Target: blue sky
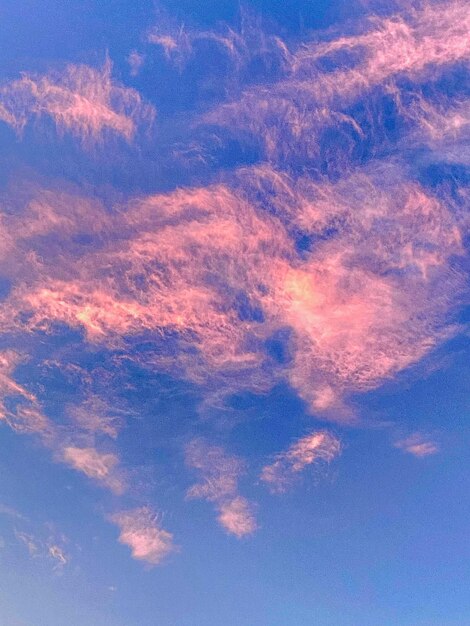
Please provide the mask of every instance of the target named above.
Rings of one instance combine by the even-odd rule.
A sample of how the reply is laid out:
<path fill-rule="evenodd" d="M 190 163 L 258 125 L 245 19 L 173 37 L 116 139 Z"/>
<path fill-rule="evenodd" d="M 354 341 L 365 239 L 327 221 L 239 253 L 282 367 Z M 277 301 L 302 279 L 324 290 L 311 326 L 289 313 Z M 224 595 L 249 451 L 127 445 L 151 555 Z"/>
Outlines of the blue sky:
<path fill-rule="evenodd" d="M 0 12 L 6 38 L 0 56 L 0 439 L 0 624 L 7 626 L 345 626 L 448 626 L 470 624 L 469 445 L 468 247 L 470 159 L 469 11 L 463 1 L 361 3 L 258 0 L 245 6 L 237 2 L 57 2 L 3 2 Z"/>

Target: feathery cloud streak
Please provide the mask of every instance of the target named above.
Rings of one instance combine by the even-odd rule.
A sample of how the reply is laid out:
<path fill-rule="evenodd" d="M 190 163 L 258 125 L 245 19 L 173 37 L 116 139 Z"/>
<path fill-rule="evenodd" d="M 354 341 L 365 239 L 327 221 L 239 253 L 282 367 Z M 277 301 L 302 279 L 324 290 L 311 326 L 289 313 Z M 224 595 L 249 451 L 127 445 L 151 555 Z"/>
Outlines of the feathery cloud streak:
<path fill-rule="evenodd" d="M 108 59 L 101 70 L 83 65 L 68 65 L 62 73 L 40 76 L 24 75 L 19 79 L 0 87 L 0 119 L 13 127 L 16 131 L 21 132 L 30 119 L 46 116 L 52 119 L 59 133 L 70 132 L 85 146 L 101 141 L 108 131 L 121 136 L 128 141 L 132 141 L 138 125 L 151 123 L 154 116 L 154 110 L 149 104 L 145 104 L 135 90 L 113 83 L 111 75 L 112 65 Z"/>
<path fill-rule="evenodd" d="M 8 219 L 8 238 L 14 239 L 8 265 L 2 267 L 7 274 L 13 256 L 16 280 L 0 317 L 4 329 L 51 330 L 56 322 L 83 329 L 89 342 L 121 347 L 135 336 L 150 332 L 156 349 L 146 365 L 175 371 L 197 382 L 220 381 L 230 391 L 236 386 L 265 389 L 284 376 L 316 410 L 327 410 L 339 402 L 344 393 L 371 388 L 418 360 L 453 330 L 444 324 L 464 281 L 452 264 L 456 254 L 462 253 L 460 223 L 446 205 L 418 184 L 403 179 L 403 171 L 385 162 L 374 170 L 364 169 L 337 183 L 317 183 L 280 174 L 267 167 L 241 172 L 244 187 L 241 195 L 226 185 L 180 191 L 137 201 L 111 215 L 76 196 L 68 202 L 51 192 L 29 203 L 20 218 Z M 290 363 L 276 363 L 266 349 L 267 341 L 285 327 L 291 329 L 288 344 Z M 273 215 L 247 196 L 270 185 L 281 188 L 275 195 L 279 215 Z M 86 227 L 98 243 L 91 252 L 73 243 L 73 238 Z M 311 251 L 298 251 L 293 231 L 319 240 Z M 170 334 L 179 347 L 170 364 L 160 348 Z M 26 217 L 31 232 L 37 212 L 42 236 L 25 238 L 23 224 Z M 51 237 L 47 255 L 41 254 L 46 239 L 56 232 L 56 223 L 61 225 L 59 237 Z M 25 245 L 30 249 L 27 260 L 21 252 Z"/>
<path fill-rule="evenodd" d="M 428 437 L 420 433 L 414 433 L 406 437 L 395 442 L 394 446 L 399 449 L 416 457 L 421 458 L 435 454 L 439 451 L 438 445 Z"/>
<path fill-rule="evenodd" d="M 348 397 L 375 388 L 419 361 L 460 329 L 454 324 L 455 311 L 468 294 L 462 264 L 468 220 L 465 208 L 470 193 L 464 183 L 430 185 L 418 171 L 424 158 L 468 164 L 468 97 L 440 97 L 439 79 L 470 56 L 468 8 L 461 2 L 427 4 L 358 26 L 356 35 L 307 43 L 291 50 L 279 38 L 261 37 L 272 70 L 259 84 L 243 85 L 243 67 L 251 52 L 250 41 L 237 34 L 181 34 L 170 39 L 155 31 L 149 39 L 180 67 L 202 39 L 223 48 L 234 83 L 233 98 L 197 118 L 197 139 L 187 138 L 204 152 L 205 132 L 223 142 L 256 143 L 258 162 L 212 173 L 212 181 L 170 191 L 116 196 L 106 203 L 60 181 L 36 184 L 18 181 L 3 193 L 0 220 L 0 272 L 11 287 L 1 303 L 0 327 L 12 343 L 31 336 L 53 337 L 72 332 L 83 349 L 99 352 L 105 362 L 118 355 L 154 374 L 162 372 L 195 384 L 208 402 L 245 390 L 265 392 L 280 382 L 287 382 L 305 402 L 311 414 L 341 422 L 351 420 Z M 110 62 L 101 70 L 71 65 L 61 74 L 27 75 L 0 88 L 0 116 L 19 132 L 33 119 L 51 118 L 60 134 L 68 132 L 85 146 L 103 141 L 109 133 L 138 144 L 137 128 L 151 121 L 154 113 L 137 92 L 112 81 Z M 15 380 L 16 351 L 4 352 L 0 362 L 1 409 L 3 418 L 18 432 L 37 432 L 56 458 L 120 495 L 126 486 L 118 453 L 100 445 L 102 436 L 116 441 L 122 424 L 92 395 L 77 407 L 67 404 L 69 423 L 60 427 L 47 417 L 40 388 L 34 394 Z M 202 480 L 188 491 L 188 497 L 212 501 L 222 528 L 240 538 L 257 530 L 253 505 L 237 492 L 244 462 L 198 439 L 187 450 L 187 465 L 200 473 Z M 306 466 L 336 458 L 341 448 L 338 439 L 322 430 L 300 439 L 264 467 L 261 478 L 272 491 L 283 492 Z M 149 508 L 138 507 L 112 517 L 134 557 L 155 564 L 173 549 L 172 535 L 160 528 Z M 396 445 L 418 457 L 436 452 L 433 442 L 410 438 Z M 394 106 L 397 134 L 389 133 L 383 118 L 385 99 Z M 137 74 L 148 58 L 137 51 L 128 59 Z M 55 358 L 75 368 L 73 350 L 63 349 Z M 145 355 L 137 347 L 145 341 Z"/>
<path fill-rule="evenodd" d="M 196 469 L 201 474 L 202 482 L 194 485 L 187 492 L 187 498 L 205 499 L 214 503 L 218 512 L 218 521 L 227 532 L 233 534 L 238 538 L 251 534 L 257 529 L 253 506 L 243 497 L 238 494 L 238 481 L 244 470 L 244 463 L 236 457 L 227 455 L 221 447 L 211 446 L 199 439 L 191 442 L 188 446 L 186 452 L 186 461 L 189 467 Z"/>
<path fill-rule="evenodd" d="M 133 558 L 144 561 L 152 565 L 158 564 L 173 551 L 175 550 L 172 534 L 159 527 L 156 514 L 149 507 L 141 507 L 136 509 L 122 511 L 113 515 L 111 519 L 120 529 L 119 542 L 130 547 Z"/>
<path fill-rule="evenodd" d="M 275 461 L 271 464 L 264 467 L 261 474 L 261 480 L 268 486 L 271 491 L 279 493 L 284 492 L 293 481 L 296 475 L 303 471 L 307 466 L 321 462 L 330 462 L 341 453 L 341 445 L 339 440 L 334 436 L 326 431 L 314 431 L 295 442 L 284 452 L 277 455 Z"/>

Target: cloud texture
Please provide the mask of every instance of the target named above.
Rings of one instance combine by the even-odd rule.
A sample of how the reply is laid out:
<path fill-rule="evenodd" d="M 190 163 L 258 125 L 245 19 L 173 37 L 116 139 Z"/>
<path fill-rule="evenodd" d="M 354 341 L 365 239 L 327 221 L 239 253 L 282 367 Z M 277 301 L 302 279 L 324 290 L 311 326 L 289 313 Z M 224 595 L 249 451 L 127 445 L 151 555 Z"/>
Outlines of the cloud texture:
<path fill-rule="evenodd" d="M 184 171 L 188 184 L 130 192 L 112 188 L 112 180 L 98 189 L 22 169 L 2 191 L 0 211 L 0 273 L 6 285 L 0 316 L 0 328 L 9 346 L 0 357 L 0 415 L 15 431 L 36 433 L 57 459 L 121 496 L 128 488 L 118 440 L 126 419 L 93 390 L 93 376 L 79 365 L 79 354 L 98 354 L 106 377 L 103 389 L 117 390 L 130 385 L 124 364 L 141 368 L 149 378 L 165 375 L 198 389 L 202 413 L 225 406 L 236 393 L 264 394 L 279 384 L 291 386 L 312 416 L 344 424 L 359 420 L 352 399 L 387 382 L 418 363 L 459 332 L 458 307 L 468 299 L 466 270 L 469 189 L 464 177 L 446 175 L 452 165 L 468 169 L 470 16 L 466 2 L 422 3 L 348 26 L 349 34 L 320 33 L 307 40 L 288 43 L 253 26 L 240 31 L 149 30 L 144 50 L 128 51 L 132 77 L 138 76 L 158 48 L 165 63 L 181 74 L 207 46 L 215 53 L 202 82 L 207 86 L 219 75 L 224 97 L 199 90 L 187 135 L 161 157 Z M 100 69 L 75 64 L 40 76 L 26 73 L 0 87 L 0 119 L 19 133 L 53 124 L 59 138 L 67 134 L 83 148 L 99 145 L 117 150 L 116 136 L 140 150 L 140 133 L 151 129 L 156 111 L 137 91 L 116 81 L 110 60 Z M 186 449 L 186 465 L 201 478 L 186 494 L 213 503 L 220 526 L 239 538 L 257 530 L 254 505 L 238 493 L 238 483 L 248 464 L 198 437 Z M 341 451 L 340 440 L 327 431 L 316 430 L 298 440 L 271 461 L 262 460 L 261 480 L 274 492 L 283 492 L 306 466 L 335 459 Z M 111 516 L 134 557 L 156 565 L 173 550 L 173 539 L 136 495 L 135 507 Z M 34 391 L 15 374 L 28 359 L 40 369 L 54 364 L 77 382 L 74 397 L 66 400 L 66 420 L 59 424 L 46 414 L 47 395 L 38 383 Z M 414 435 L 395 446 L 419 457 L 436 452 L 435 445 Z M 24 355 L 26 338 L 48 343 L 48 353 Z M 257 58 L 261 71 L 247 77 Z M 441 86 L 452 81 L 453 93 Z M 459 71 L 465 80 L 451 79 Z"/>

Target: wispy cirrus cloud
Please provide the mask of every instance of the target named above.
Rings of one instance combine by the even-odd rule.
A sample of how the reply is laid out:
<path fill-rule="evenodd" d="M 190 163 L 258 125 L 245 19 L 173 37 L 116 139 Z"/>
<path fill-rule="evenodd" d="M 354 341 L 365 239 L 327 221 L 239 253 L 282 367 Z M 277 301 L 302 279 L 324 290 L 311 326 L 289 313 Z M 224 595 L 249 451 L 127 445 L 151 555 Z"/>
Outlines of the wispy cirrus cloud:
<path fill-rule="evenodd" d="M 54 220 L 61 224 L 61 234 L 48 251 L 21 275 L 21 258 L 16 267 L 16 282 L 5 303 L 2 324 L 13 329 L 44 330 L 59 322 L 85 331 L 87 341 L 108 346 L 123 344 L 134 336 L 152 332 L 155 349 L 146 366 L 164 370 L 168 367 L 202 384 L 217 380 L 230 392 L 235 388 L 267 389 L 280 378 L 288 379 L 314 410 L 340 417 L 342 398 L 349 393 L 372 388 L 420 359 L 454 330 L 445 322 L 465 285 L 453 258 L 462 251 L 459 217 L 442 201 L 415 182 L 407 181 L 401 168 L 386 162 L 359 171 L 336 183 L 316 182 L 263 167 L 240 171 L 241 191 L 224 184 L 148 197 L 131 203 L 113 217 L 85 201 L 82 209 L 63 217 L 62 199 L 48 193 L 47 204 L 34 202 L 34 212 L 44 205 L 45 219 L 54 233 Z M 276 364 L 264 345 L 285 327 L 291 329 L 287 345 L 290 362 Z M 73 245 L 73 239 L 87 225 L 100 241 L 104 231 L 108 236 L 91 253 Z M 160 348 L 170 334 L 180 347 L 169 362 Z M 297 249 L 298 236 L 317 242 L 310 251 Z M 85 207 L 93 208 L 96 221 L 93 227 Z M 21 226 L 10 219 L 11 233 Z M 434 293 L 438 284 L 443 286 L 437 299 Z M 269 201 L 276 215 L 265 210 Z M 80 198 L 73 198 L 72 205 L 80 206 Z M 114 241 L 126 241 L 125 248 Z M 44 246 L 43 235 L 37 245 Z"/>
<path fill-rule="evenodd" d="M 264 467 L 261 473 L 261 479 L 273 493 L 283 493 L 295 480 L 298 475 L 308 466 L 317 464 L 321 462 L 329 462 L 336 458 L 341 452 L 341 444 L 338 438 L 326 431 L 314 431 L 293 443 L 287 450 L 276 455 L 274 462 Z"/>
<path fill-rule="evenodd" d="M 432 438 L 422 433 L 416 432 L 402 439 L 395 441 L 394 446 L 399 449 L 418 458 L 422 458 L 439 453 L 439 446 Z"/>
<path fill-rule="evenodd" d="M 18 531 L 16 535 L 17 540 L 26 546 L 30 556 L 33 558 L 46 559 L 53 563 L 53 570 L 60 572 L 70 561 L 70 557 L 64 548 L 64 547 L 50 540 L 44 542 L 31 535 L 30 534 Z"/>
<path fill-rule="evenodd" d="M 113 193 L 103 202 L 86 189 L 61 181 L 34 183 L 19 180 L 2 194 L 0 271 L 10 284 L 0 314 L 1 329 L 13 343 L 27 337 L 55 338 L 73 333 L 75 344 L 47 355 L 60 366 L 75 367 L 76 377 L 91 377 L 74 362 L 76 346 L 97 354 L 108 369 L 108 389 L 127 386 L 126 371 L 113 378 L 112 359 L 197 385 L 204 405 L 247 390 L 262 394 L 279 383 L 289 383 L 315 416 L 346 423 L 356 417 L 348 403 L 351 396 L 374 389 L 430 355 L 433 350 L 459 331 L 454 315 L 468 294 L 465 270 L 468 186 L 461 181 L 428 183 L 419 168 L 424 160 L 468 163 L 468 99 L 439 96 L 439 79 L 470 56 L 468 7 L 460 1 L 421 4 L 388 17 L 359 22 L 348 36 L 325 35 L 293 46 L 259 30 L 205 32 L 152 30 L 147 39 L 181 70 L 204 49 L 217 49 L 226 69 L 217 92 L 230 97 L 210 108 L 213 99 L 201 89 L 201 108 L 210 112 L 198 116 L 187 140 L 200 160 L 214 165 L 206 184 L 186 173 L 192 184 L 168 192 Z M 70 65 L 61 73 L 25 76 L 0 88 L 0 118 L 20 132 L 32 120 L 51 119 L 59 133 L 68 133 L 84 146 L 98 144 L 110 135 L 138 141 L 138 127 L 150 123 L 154 113 L 137 92 L 113 81 L 110 62 L 101 69 Z M 16 380 L 17 351 L 8 351 L 0 358 L 1 413 L 14 430 L 39 434 L 57 459 L 120 495 L 125 487 L 118 450 L 108 448 L 109 439 L 117 440 L 124 420 L 90 389 L 65 402 L 65 422 L 59 426 L 47 417 L 39 387 L 35 395 Z M 202 477 L 186 494 L 212 502 L 222 528 L 240 538 L 257 529 L 254 505 L 238 493 L 238 483 L 246 464 L 219 447 L 198 439 L 186 448 L 187 465 Z M 260 479 L 274 492 L 283 492 L 306 467 L 334 459 L 342 451 L 339 439 L 325 431 L 315 431 L 293 443 L 264 467 Z M 145 506 L 112 515 L 134 558 L 156 564 L 174 549 L 172 534 L 161 528 L 154 513 Z M 256 159 L 228 171 L 226 165 L 203 144 L 208 135 L 217 147 L 255 145 Z M 416 433 L 394 445 L 418 457 L 436 453 L 438 445 Z M 151 53 L 132 52 L 128 59 L 133 75 L 138 75 Z M 247 82 L 246 69 L 256 57 L 262 70 Z M 393 125 L 385 118 L 388 107 L 393 107 Z"/>
<path fill-rule="evenodd" d="M 13 516 L 11 509 L 5 512 L 5 506 L 0 513 L 9 515 L 15 521 L 15 525 L 13 529 L 13 535 L 17 542 L 26 548 L 30 557 L 36 559 L 47 560 L 53 564 L 53 570 L 59 573 L 71 562 L 71 556 L 67 547 L 68 543 L 68 539 L 63 533 L 59 532 L 55 529 L 53 524 L 47 523 L 38 527 L 36 526 L 34 530 L 31 528 L 32 524 L 25 516 L 15 511 Z"/>
<path fill-rule="evenodd" d="M 96 449 L 89 447 L 83 448 L 72 446 L 68 446 L 63 449 L 63 460 L 74 469 L 83 473 L 90 478 L 102 483 L 113 491 L 119 494 L 123 492 L 125 488 L 125 484 L 123 478 L 118 469 L 119 459 L 116 454 L 110 453 L 100 453 Z"/>
<path fill-rule="evenodd" d="M 52 450 L 56 458 L 117 493 L 122 493 L 126 487 L 123 472 L 119 468 L 119 458 L 116 454 L 100 452 L 91 445 L 86 446 L 69 445 L 74 442 L 86 441 L 90 444 L 94 441 L 94 435 L 98 432 L 103 432 L 112 437 L 116 436 L 115 425 L 111 428 L 109 420 L 97 417 L 96 413 L 87 420 L 81 412 L 85 407 L 74 407 L 75 425 L 59 426 L 47 417 L 39 399 L 24 386 L 16 382 L 14 376 L 15 369 L 25 358 L 13 351 L 4 351 L 0 356 L 0 419 L 5 420 L 12 429 L 19 433 L 39 436 L 45 445 Z"/>
<path fill-rule="evenodd" d="M 359 140 L 365 131 L 346 107 L 359 100 L 374 89 L 394 84 L 395 78 L 404 77 L 419 81 L 445 71 L 451 64 L 464 61 L 470 57 L 470 46 L 467 35 L 470 26 L 466 4 L 458 0 L 454 2 L 417 3 L 409 10 L 384 18 L 374 18 L 365 28 L 362 22 L 359 26 L 364 32 L 346 37 L 339 37 L 328 42 L 307 42 L 287 58 L 286 68 L 275 84 L 257 86 L 245 90 L 241 97 L 208 113 L 206 121 L 211 124 L 219 124 L 238 133 L 242 130 L 251 134 L 269 161 L 287 165 L 319 163 L 322 157 L 321 135 L 328 127 L 346 131 L 344 141 L 346 148 L 353 148 L 355 143 L 345 139 L 352 130 Z M 329 60 L 336 69 L 323 71 L 321 61 Z M 346 56 L 352 67 L 344 69 Z M 338 150 L 340 157 L 342 152 L 335 144 L 332 148 Z M 341 164 L 347 167 L 347 159 Z"/>
<path fill-rule="evenodd" d="M 36 433 L 46 438 L 51 435 L 52 427 L 50 422 L 43 412 L 37 397 L 24 386 L 15 381 L 14 372 L 17 366 L 25 359 L 24 355 L 12 350 L 6 350 L 0 353 L 0 419 L 5 420 L 12 429 L 20 433 Z"/>
<path fill-rule="evenodd" d="M 239 458 L 229 455 L 219 446 L 211 446 L 201 439 L 195 439 L 186 448 L 186 461 L 188 466 L 198 471 L 203 481 L 194 485 L 187 491 L 187 497 L 191 499 L 204 499 L 214 503 L 218 514 L 218 520 L 221 525 L 228 533 L 233 534 L 238 538 L 252 534 L 257 528 L 253 505 L 243 497 L 238 494 L 238 481 L 244 470 L 244 464 Z"/>
<path fill-rule="evenodd" d="M 0 87 L 0 118 L 20 133 L 31 119 L 40 119 L 45 116 L 53 121 L 59 133 L 71 133 L 85 146 L 104 140 L 106 133 L 114 133 L 129 141 L 133 138 L 137 128 L 143 121 L 146 125 L 152 122 L 155 110 L 148 104 L 144 103 L 140 95 L 133 89 L 114 83 L 111 76 L 112 66 L 108 59 L 100 70 L 84 65 L 68 65 L 63 72 L 41 76 L 25 74 L 20 78 Z"/>
<path fill-rule="evenodd" d="M 21 217 L 5 218 L 10 256 L 18 259 L 14 287 L 6 302 L 3 323 L 7 329 L 19 324 L 29 330 L 49 329 L 58 322 L 85 331 L 87 341 L 115 346 L 146 332 L 155 338 L 155 352 L 148 365 L 160 370 L 168 367 L 198 383 L 225 386 L 228 394 L 238 388 L 265 390 L 281 379 L 288 380 L 314 411 L 345 420 L 344 396 L 373 388 L 424 357 L 455 330 L 447 323 L 464 285 L 453 259 L 464 252 L 461 241 L 465 223 L 453 211 L 449 197 L 436 195 L 412 178 L 399 156 L 358 166 L 347 163 L 338 181 L 318 177 L 311 161 L 325 142 L 315 133 L 332 125 L 341 128 L 345 123 L 359 138 L 365 131 L 346 109 L 351 95 L 360 99 L 370 87 L 400 73 L 431 72 L 467 57 L 468 47 L 464 31 L 466 13 L 459 2 L 444 4 L 444 19 L 437 18 L 441 7 L 434 4 L 370 23 L 363 33 L 320 43 L 311 41 L 290 55 L 277 43 L 287 64 L 276 83 L 250 88 L 237 100 L 214 110 L 210 120 L 241 134 L 247 127 L 266 144 L 265 157 L 272 162 L 239 169 L 223 183 L 136 198 L 110 212 L 88 198 L 43 191 L 22 210 Z M 344 50 L 356 52 L 352 69 L 323 70 L 316 61 Z M 289 329 L 286 351 L 291 361 L 277 364 L 264 346 L 285 328 Z M 170 362 L 159 349 L 167 336 L 176 337 L 179 347 Z M 97 244 L 89 249 L 75 244 L 76 237 L 86 231 Z M 43 255 L 44 238 L 54 238 L 60 227 L 60 235 Z M 244 46 L 232 32 L 227 50 Z M 24 246 L 32 247 L 26 269 Z M 280 161 L 268 146 L 283 152 Z M 437 298 L 435 288 L 447 282 Z M 262 100 L 269 89 L 270 101 Z"/>
<path fill-rule="evenodd" d="M 128 546 L 131 550 L 132 557 L 138 560 L 142 560 L 152 565 L 157 565 L 172 552 L 176 549 L 173 540 L 173 535 L 169 532 L 161 528 L 157 520 L 156 514 L 149 507 L 142 507 L 124 511 L 114 514 L 110 519 L 120 528 L 119 542 Z"/>

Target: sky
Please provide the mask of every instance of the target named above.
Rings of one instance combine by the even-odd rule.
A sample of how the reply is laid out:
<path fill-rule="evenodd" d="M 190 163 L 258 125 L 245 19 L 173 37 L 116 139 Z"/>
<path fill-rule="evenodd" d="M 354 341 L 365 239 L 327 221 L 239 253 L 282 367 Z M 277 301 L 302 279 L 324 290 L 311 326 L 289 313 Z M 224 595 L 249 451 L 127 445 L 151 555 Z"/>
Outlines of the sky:
<path fill-rule="evenodd" d="M 160 2 L 120 0 L 1 0 L 0 77 L 0 625 L 7 626 L 463 626 L 470 624 L 470 388 L 469 297 L 470 243 L 470 10 L 465 0 L 283 0 L 164 0 Z"/>

